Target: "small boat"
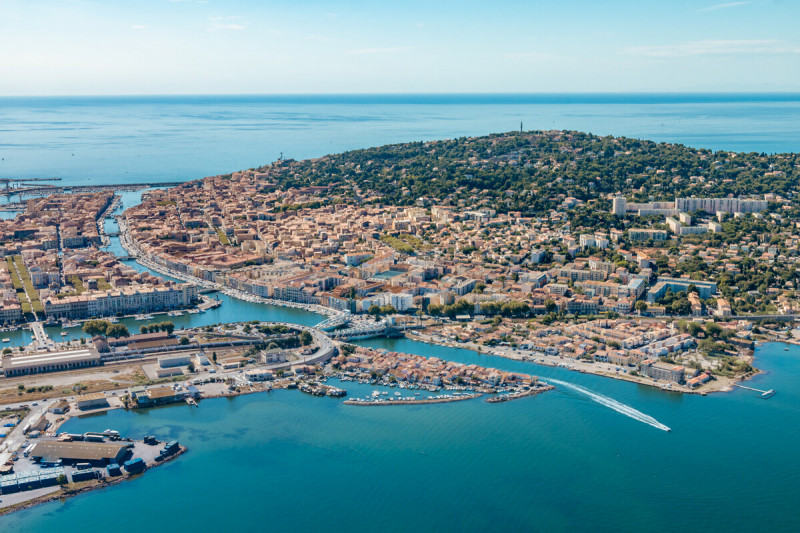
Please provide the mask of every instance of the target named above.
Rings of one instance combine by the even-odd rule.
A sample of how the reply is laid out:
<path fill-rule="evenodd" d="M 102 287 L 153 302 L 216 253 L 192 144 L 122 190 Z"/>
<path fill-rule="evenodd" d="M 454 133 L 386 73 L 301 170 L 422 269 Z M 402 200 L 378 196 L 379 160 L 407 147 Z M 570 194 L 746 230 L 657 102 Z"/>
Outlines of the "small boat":
<path fill-rule="evenodd" d="M 59 334 L 63 337 L 65 337 L 69 334 L 66 332 L 62 332 Z"/>
<path fill-rule="evenodd" d="M 3 338 L 2 341 L 4 343 L 8 343 L 10 342 L 10 338 Z"/>

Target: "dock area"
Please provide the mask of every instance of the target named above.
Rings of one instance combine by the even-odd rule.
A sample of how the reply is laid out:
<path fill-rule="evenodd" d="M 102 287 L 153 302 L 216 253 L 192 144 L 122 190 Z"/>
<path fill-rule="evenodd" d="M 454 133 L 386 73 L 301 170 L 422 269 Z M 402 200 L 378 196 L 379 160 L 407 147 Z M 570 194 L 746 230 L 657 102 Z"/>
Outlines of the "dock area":
<path fill-rule="evenodd" d="M 746 386 L 736 383 L 732 386 L 739 388 L 748 390 L 759 393 L 762 399 L 766 399 L 771 397 L 777 392 L 773 389 L 767 390 L 768 391 L 758 389 L 751 387 Z"/>
<path fill-rule="evenodd" d="M 357 398 L 345 400 L 343 403 L 347 405 L 370 406 L 401 405 L 418 405 L 455 402 L 474 399 L 482 396 L 482 393 L 470 393 L 472 394 L 452 395 L 449 394 L 425 398 L 394 397 L 384 398 L 367 399 Z"/>

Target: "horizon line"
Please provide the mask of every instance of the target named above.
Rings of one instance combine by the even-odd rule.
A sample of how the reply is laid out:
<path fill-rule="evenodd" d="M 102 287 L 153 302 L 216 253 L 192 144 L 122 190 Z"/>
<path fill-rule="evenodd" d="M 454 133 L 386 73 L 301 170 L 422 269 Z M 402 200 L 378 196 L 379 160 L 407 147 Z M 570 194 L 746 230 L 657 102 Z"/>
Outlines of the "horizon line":
<path fill-rule="evenodd" d="M 285 92 L 263 93 L 254 92 L 232 93 L 110 93 L 56 94 L 0 94 L 0 98 L 79 98 L 102 97 L 229 97 L 233 96 L 246 97 L 334 97 L 377 96 L 406 97 L 425 96 L 582 96 L 717 96 L 754 96 L 758 95 L 775 96 L 800 96 L 800 89 L 793 90 L 733 91 L 553 91 L 531 92 L 495 92 L 491 91 L 471 92 L 343 92 L 293 93 Z"/>

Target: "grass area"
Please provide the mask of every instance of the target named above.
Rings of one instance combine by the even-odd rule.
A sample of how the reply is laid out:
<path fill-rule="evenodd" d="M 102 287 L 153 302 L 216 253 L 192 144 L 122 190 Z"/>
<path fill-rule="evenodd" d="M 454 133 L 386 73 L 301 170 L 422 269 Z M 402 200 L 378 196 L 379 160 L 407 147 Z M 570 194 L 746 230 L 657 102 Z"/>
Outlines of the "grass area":
<path fill-rule="evenodd" d="M 231 245 L 230 241 L 224 231 L 220 228 L 216 228 L 216 229 L 220 243 L 226 246 L 230 246 Z"/>
<path fill-rule="evenodd" d="M 30 409 L 23 408 L 18 409 L 13 409 L 6 411 L 0 411 L 0 419 L 4 420 L 11 419 L 18 419 L 20 420 L 25 417 L 28 413 Z"/>
<path fill-rule="evenodd" d="M 414 247 L 410 244 L 398 238 L 388 235 L 382 235 L 380 240 L 397 251 L 403 253 L 410 254 L 414 252 Z"/>
<path fill-rule="evenodd" d="M 112 287 L 108 281 L 104 278 L 98 278 L 97 281 L 99 290 L 110 290 L 113 288 Z"/>
<path fill-rule="evenodd" d="M 30 274 L 24 264 L 21 256 L 18 255 L 7 258 L 7 261 L 12 279 L 12 284 L 17 291 L 17 295 L 21 305 L 22 312 L 27 314 L 32 312 L 37 313 L 43 313 L 44 309 L 39 298 L 38 292 L 33 285 L 31 279 Z"/>
<path fill-rule="evenodd" d="M 92 380 L 88 381 L 77 381 L 74 385 L 79 385 L 80 391 L 73 390 L 73 385 L 60 385 L 56 387 L 45 385 L 33 387 L 27 387 L 20 391 L 15 383 L 14 387 L 0 389 L 0 405 L 17 402 L 36 401 L 68 395 L 81 394 L 111 390 L 127 389 L 130 385 L 126 383 L 118 383 L 108 380 Z"/>
<path fill-rule="evenodd" d="M 77 275 L 73 275 L 68 278 L 68 282 L 72 285 L 75 290 L 75 294 L 81 294 L 86 291 L 86 287 Z"/>
<path fill-rule="evenodd" d="M 387 234 L 381 237 L 381 241 L 389 245 L 397 251 L 410 254 L 418 251 L 422 251 L 431 248 L 430 244 L 426 244 L 424 240 L 414 235 L 403 233 L 395 237 Z"/>
<path fill-rule="evenodd" d="M 16 269 L 15 263 L 11 257 L 7 257 L 6 260 L 9 272 L 11 277 L 13 287 L 18 293 L 24 288 L 22 281 Z"/>

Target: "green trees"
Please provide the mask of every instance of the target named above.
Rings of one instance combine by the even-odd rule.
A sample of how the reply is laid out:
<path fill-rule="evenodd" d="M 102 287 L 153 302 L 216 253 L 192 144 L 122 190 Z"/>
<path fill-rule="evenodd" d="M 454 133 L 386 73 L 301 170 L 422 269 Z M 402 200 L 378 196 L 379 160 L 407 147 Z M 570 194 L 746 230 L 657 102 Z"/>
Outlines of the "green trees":
<path fill-rule="evenodd" d="M 647 309 L 648 308 L 647 303 L 641 300 L 640 300 L 636 302 L 634 307 L 636 311 L 640 314 L 644 313 Z"/>
<path fill-rule="evenodd" d="M 104 336 L 117 338 L 130 336 L 128 328 L 122 324 L 113 324 L 105 320 L 90 320 L 85 322 L 82 328 L 83 332 L 91 336 L 104 335 Z"/>
<path fill-rule="evenodd" d="M 190 341 L 188 337 L 184 336 L 182 337 L 181 337 L 179 341 L 180 345 L 188 345 Z"/>
<path fill-rule="evenodd" d="M 709 336 L 713 337 L 717 337 L 721 334 L 723 330 L 721 326 L 720 326 L 715 322 L 708 322 L 705 327 L 706 332 Z"/>
<path fill-rule="evenodd" d="M 302 345 L 305 346 L 310 345 L 313 339 L 312 336 L 308 331 L 304 330 L 300 334 L 299 338 Z"/>
<path fill-rule="evenodd" d="M 697 337 L 702 331 L 703 333 L 703 327 L 699 324 L 695 322 L 690 322 L 687 326 L 687 330 L 689 334 L 695 337 Z"/>
<path fill-rule="evenodd" d="M 398 313 L 395 307 L 391 305 L 380 306 L 376 305 L 371 305 L 367 312 L 371 315 L 374 316 L 392 314 Z"/>
<path fill-rule="evenodd" d="M 171 336 L 175 328 L 174 322 L 168 321 L 164 322 L 155 323 L 144 325 L 139 327 L 140 333 L 154 333 L 160 331 L 166 331 Z"/>
<path fill-rule="evenodd" d="M 106 328 L 105 332 L 105 336 L 117 338 L 122 337 L 126 337 L 130 336 L 128 328 L 123 324 L 116 323 L 118 324 L 111 324 Z"/>

